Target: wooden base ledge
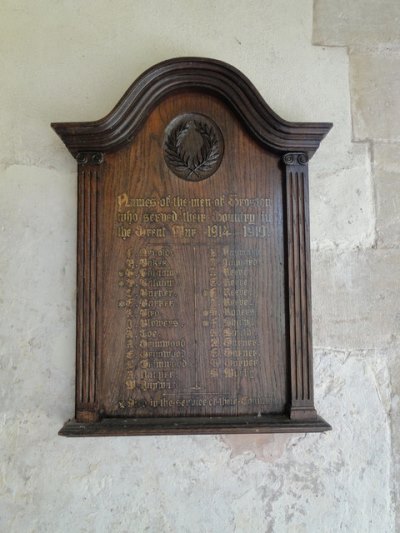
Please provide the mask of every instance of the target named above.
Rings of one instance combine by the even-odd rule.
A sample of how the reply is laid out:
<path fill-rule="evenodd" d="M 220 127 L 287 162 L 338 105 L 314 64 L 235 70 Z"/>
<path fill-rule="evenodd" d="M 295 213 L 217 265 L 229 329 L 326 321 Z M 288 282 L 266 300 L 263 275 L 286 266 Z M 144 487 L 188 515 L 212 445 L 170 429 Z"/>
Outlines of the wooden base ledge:
<path fill-rule="evenodd" d="M 105 418 L 97 422 L 78 422 L 74 420 L 67 421 L 59 432 L 59 435 L 70 437 L 130 436 L 149 435 L 230 434 L 290 433 L 324 432 L 333 429 L 323 418 L 318 416 L 312 420 L 292 420 L 287 416 L 276 415 L 278 416 L 244 417 L 204 417 L 182 418 L 138 418 L 134 419 L 114 418 Z"/>

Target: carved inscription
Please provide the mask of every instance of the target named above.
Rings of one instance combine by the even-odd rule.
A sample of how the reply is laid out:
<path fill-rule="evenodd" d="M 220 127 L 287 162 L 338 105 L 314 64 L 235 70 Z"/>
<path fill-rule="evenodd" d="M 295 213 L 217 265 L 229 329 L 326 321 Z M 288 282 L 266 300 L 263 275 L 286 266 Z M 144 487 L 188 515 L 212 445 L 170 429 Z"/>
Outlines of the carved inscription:
<path fill-rule="evenodd" d="M 176 388 L 176 370 L 187 367 L 185 356 L 186 341 L 180 334 L 183 323 L 180 318 L 177 308 L 179 302 L 175 287 L 179 281 L 179 274 L 170 266 L 174 253 L 168 245 L 157 247 L 143 247 L 137 250 L 128 248 L 125 269 L 119 270 L 119 286 L 125 289 L 125 298 L 119 301 L 119 307 L 125 310 L 126 322 L 125 366 L 126 372 L 125 389 L 130 392 L 137 389 L 141 391 L 172 390 Z"/>
<path fill-rule="evenodd" d="M 234 395 L 227 393 L 239 383 L 244 390 L 243 384 L 255 382 L 260 366 L 260 348 L 257 286 L 252 281 L 260 275 L 260 257 L 259 242 L 268 239 L 273 218 L 271 198 L 249 198 L 231 194 L 210 198 L 175 196 L 136 198 L 123 192 L 116 197 L 115 235 L 127 243 L 125 263 L 118 272 L 118 283 L 122 293 L 117 305 L 125 315 L 125 393 L 117 403 L 120 410 L 135 410 L 139 415 L 141 410 L 186 407 L 218 408 L 222 412 L 247 406 L 261 406 L 271 402 L 271 395 L 257 396 L 240 393 Z M 190 280 L 189 285 L 182 286 L 182 279 Z M 235 246 L 237 236 L 243 244 Z"/>
<path fill-rule="evenodd" d="M 198 238 L 203 236 L 210 239 L 220 239 L 232 237 L 239 226 L 239 237 L 250 238 L 267 238 L 270 234 L 270 225 L 272 221 L 272 203 L 270 198 L 244 198 L 234 194 L 222 195 L 216 198 L 190 198 L 170 195 L 160 198 L 131 198 L 124 192 L 117 196 L 118 211 L 116 223 L 116 236 L 125 240 L 132 237 L 164 239 L 175 237 L 182 239 L 191 239 Z"/>

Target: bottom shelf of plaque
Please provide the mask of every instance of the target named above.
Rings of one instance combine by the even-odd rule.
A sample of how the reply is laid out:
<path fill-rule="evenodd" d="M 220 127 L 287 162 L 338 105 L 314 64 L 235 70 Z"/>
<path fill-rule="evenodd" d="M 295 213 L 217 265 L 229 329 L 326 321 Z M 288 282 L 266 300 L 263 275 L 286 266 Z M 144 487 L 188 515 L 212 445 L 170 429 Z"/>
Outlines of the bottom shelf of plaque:
<path fill-rule="evenodd" d="M 160 418 L 104 418 L 96 422 L 87 423 L 69 419 L 58 434 L 69 437 L 123 436 L 136 435 L 158 435 L 167 434 L 171 435 L 188 434 L 232 434 L 283 433 L 297 433 L 320 432 L 331 430 L 331 426 L 322 418 L 317 415 L 311 419 L 294 420 L 284 415 L 260 415 L 262 416 L 192 417 Z"/>

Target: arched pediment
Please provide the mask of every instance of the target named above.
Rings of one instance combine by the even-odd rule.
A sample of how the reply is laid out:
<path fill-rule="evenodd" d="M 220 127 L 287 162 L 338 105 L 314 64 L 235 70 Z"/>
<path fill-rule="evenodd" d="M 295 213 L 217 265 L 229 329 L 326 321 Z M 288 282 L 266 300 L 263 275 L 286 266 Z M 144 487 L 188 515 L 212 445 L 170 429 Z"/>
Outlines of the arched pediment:
<path fill-rule="evenodd" d="M 132 140 L 154 107 L 169 95 L 189 90 L 198 90 L 212 94 L 224 101 L 239 118 L 250 133 L 264 146 L 277 153 L 284 153 L 290 151 L 305 152 L 310 158 L 318 148 L 321 141 L 332 127 L 332 123 L 312 123 L 290 122 L 283 119 L 270 108 L 250 81 L 237 69 L 221 61 L 203 58 L 176 58 L 159 63 L 146 71 L 133 83 L 110 113 L 98 121 L 66 123 L 52 123 L 53 128 L 61 138 L 74 157 L 81 152 L 103 152 L 114 151 Z"/>

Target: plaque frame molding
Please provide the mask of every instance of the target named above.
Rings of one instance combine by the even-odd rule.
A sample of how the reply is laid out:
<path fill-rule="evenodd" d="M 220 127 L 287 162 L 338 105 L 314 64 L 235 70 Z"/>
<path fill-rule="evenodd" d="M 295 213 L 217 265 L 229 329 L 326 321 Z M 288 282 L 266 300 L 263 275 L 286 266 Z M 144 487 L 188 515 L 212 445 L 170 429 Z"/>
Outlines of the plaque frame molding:
<path fill-rule="evenodd" d="M 320 143 L 332 127 L 332 123 L 303 123 L 286 121 L 273 112 L 249 80 L 234 67 L 217 60 L 202 58 L 178 58 L 162 62 L 150 68 L 133 83 L 110 113 L 100 120 L 90 122 L 56 123 L 50 124 L 78 163 L 77 319 L 75 419 L 67 422 L 58 434 L 68 436 L 99 436 L 122 435 L 316 432 L 330 430 L 331 426 L 317 414 L 314 406 L 312 353 L 308 173 L 308 161 L 318 148 Z M 97 183 L 101 180 L 107 153 L 115 151 L 132 141 L 153 109 L 166 97 L 187 90 L 206 92 L 220 98 L 239 118 L 246 129 L 262 146 L 280 155 L 285 185 L 283 189 L 285 221 L 284 232 L 286 239 L 285 261 L 286 281 L 285 293 L 290 371 L 289 382 L 290 399 L 286 414 L 256 417 L 250 416 L 154 418 L 105 418 L 99 408 L 98 393 L 101 366 L 96 316 L 101 313 L 96 284 L 101 277 L 101 262 L 97 262 L 97 224 L 98 200 Z"/>

